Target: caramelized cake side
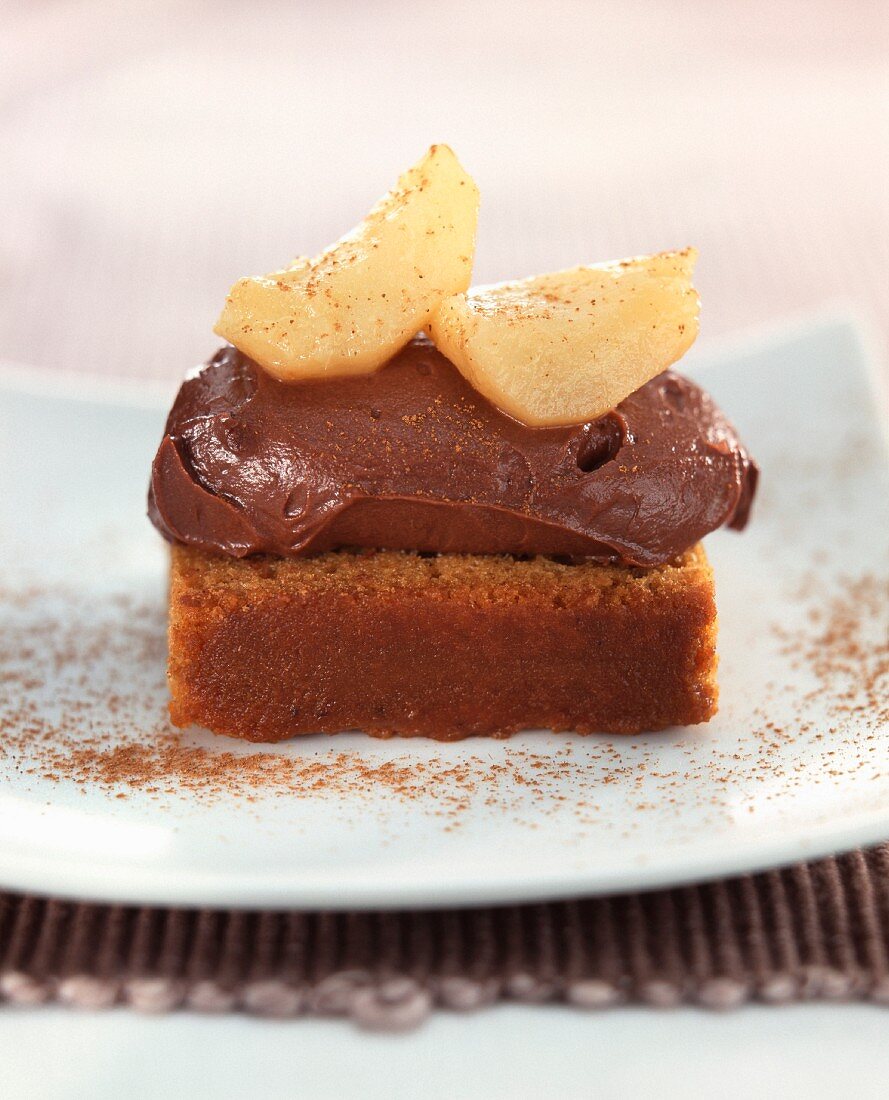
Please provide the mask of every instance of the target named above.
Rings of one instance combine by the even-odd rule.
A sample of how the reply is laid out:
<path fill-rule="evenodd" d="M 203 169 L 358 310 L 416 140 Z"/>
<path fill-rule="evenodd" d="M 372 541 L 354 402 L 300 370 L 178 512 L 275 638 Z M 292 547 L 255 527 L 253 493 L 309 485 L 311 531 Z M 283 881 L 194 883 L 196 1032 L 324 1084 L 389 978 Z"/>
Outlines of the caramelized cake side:
<path fill-rule="evenodd" d="M 668 564 L 647 570 L 594 563 L 566 564 L 550 559 L 479 555 L 420 555 L 403 552 L 331 552 L 310 558 L 256 557 L 241 560 L 176 545 L 172 547 L 169 673 L 174 724 L 200 724 L 213 731 L 253 741 L 276 741 L 302 734 L 359 729 L 376 736 L 424 736 L 451 741 L 478 734 L 503 737 L 524 728 L 632 733 L 706 721 L 716 712 L 716 616 L 712 571 L 700 544 Z"/>

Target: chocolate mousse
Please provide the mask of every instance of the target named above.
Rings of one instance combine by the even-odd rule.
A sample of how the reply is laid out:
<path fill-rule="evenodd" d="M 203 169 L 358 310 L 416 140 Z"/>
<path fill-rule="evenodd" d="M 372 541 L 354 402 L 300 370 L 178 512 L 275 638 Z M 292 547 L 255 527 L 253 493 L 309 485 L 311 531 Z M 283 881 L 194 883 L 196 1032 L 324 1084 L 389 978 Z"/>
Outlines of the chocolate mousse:
<path fill-rule="evenodd" d="M 731 426 L 704 390 L 672 370 L 655 377 L 597 421 L 570 427 L 532 428 L 515 421 L 478 394 L 429 341 L 418 337 L 376 373 L 294 385 L 277 381 L 232 347 L 223 349 L 184 383 L 173 406 L 152 471 L 149 508 L 154 524 L 169 540 L 238 557 L 259 553 L 301 557 L 349 547 L 447 553 L 547 555 L 646 566 L 666 563 L 724 524 L 740 530 L 746 523 L 758 471 Z"/>

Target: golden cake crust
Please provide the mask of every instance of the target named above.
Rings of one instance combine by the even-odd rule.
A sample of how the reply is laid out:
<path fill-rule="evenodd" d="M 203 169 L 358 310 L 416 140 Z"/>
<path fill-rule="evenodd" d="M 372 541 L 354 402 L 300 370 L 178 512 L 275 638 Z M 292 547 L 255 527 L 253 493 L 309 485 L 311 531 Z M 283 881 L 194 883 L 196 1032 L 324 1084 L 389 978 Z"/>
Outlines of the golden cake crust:
<path fill-rule="evenodd" d="M 696 546 L 670 564 L 650 569 L 592 563 L 565 564 L 551 559 L 462 554 L 427 556 L 403 552 L 332 552 L 309 558 L 257 557 L 239 560 L 174 544 L 172 551 L 169 646 L 170 711 L 175 725 L 201 724 L 216 732 L 255 741 L 276 741 L 301 734 L 359 729 L 376 736 L 426 736 L 449 741 L 477 734 L 504 736 L 523 728 L 631 733 L 706 721 L 716 710 L 716 617 L 712 572 L 702 547 Z"/>

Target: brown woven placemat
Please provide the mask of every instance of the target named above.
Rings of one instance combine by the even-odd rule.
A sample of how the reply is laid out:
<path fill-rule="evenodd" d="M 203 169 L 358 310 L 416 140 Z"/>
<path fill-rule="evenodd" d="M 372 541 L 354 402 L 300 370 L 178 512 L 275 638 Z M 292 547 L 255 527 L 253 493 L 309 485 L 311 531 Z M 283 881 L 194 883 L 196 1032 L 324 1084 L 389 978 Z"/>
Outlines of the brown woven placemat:
<path fill-rule="evenodd" d="M 889 1005 L 889 844 L 877 848 L 756 875 L 657 892 L 567 902 L 472 910 L 332 913 L 189 910 L 96 905 L 0 893 L 0 998 L 19 1005 L 55 1001 L 91 1009 L 121 1004 L 153 1013 L 182 1007 L 207 1012 L 246 1011 L 268 1016 L 347 1015 L 363 1026 L 390 1029 L 415 1027 L 436 1007 L 469 1011 L 502 999 L 537 1003 L 559 1001 L 586 1008 L 605 1008 L 630 1001 L 664 1008 L 686 1002 L 724 1010 L 752 1000 L 776 1004 L 805 999 L 866 999 Z"/>

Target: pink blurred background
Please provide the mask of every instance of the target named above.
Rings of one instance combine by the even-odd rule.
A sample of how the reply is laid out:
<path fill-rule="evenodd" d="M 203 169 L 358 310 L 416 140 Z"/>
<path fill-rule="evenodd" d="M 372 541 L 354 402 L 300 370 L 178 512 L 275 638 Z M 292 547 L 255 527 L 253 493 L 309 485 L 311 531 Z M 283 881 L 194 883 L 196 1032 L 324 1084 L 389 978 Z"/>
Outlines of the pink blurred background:
<path fill-rule="evenodd" d="M 87 0 L 0 2 L 0 357 L 41 366 L 173 381 L 217 345 L 210 329 L 233 279 L 314 251 L 349 228 L 430 142 L 448 141 L 480 184 L 482 200 L 476 283 L 692 243 L 699 247 L 704 346 L 741 329 L 847 302 L 889 334 L 889 5 L 883 0 L 588 3 L 311 3 L 184 0 L 110 4 Z"/>

